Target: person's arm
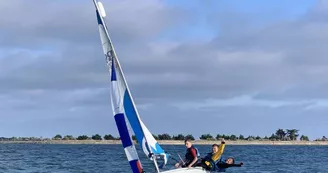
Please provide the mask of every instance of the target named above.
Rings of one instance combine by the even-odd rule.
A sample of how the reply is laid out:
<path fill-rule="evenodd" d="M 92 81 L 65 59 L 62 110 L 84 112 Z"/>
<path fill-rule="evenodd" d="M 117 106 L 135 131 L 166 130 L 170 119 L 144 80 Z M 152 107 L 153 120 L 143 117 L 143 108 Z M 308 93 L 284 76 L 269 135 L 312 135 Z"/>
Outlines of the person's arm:
<path fill-rule="evenodd" d="M 231 164 L 223 163 L 219 163 L 216 165 L 220 168 L 224 168 L 235 167 L 240 167 L 244 164 L 242 162 L 239 164 Z"/>
<path fill-rule="evenodd" d="M 189 165 L 188 168 L 190 168 L 197 162 L 198 158 L 197 159 L 196 149 L 192 148 L 191 151 L 192 155 L 194 159 L 193 160 Z"/>
<path fill-rule="evenodd" d="M 230 164 L 232 165 L 228 167 L 241 167 L 243 164 L 243 162 L 239 163 L 241 164 Z"/>
<path fill-rule="evenodd" d="M 212 156 L 212 160 L 214 161 L 218 160 L 223 153 L 224 151 L 225 145 L 225 141 L 226 140 L 222 139 L 220 147 L 219 146 L 219 151 Z"/>
<path fill-rule="evenodd" d="M 186 160 L 182 160 L 178 162 L 175 164 L 176 169 L 177 168 L 180 167 L 185 164 Z"/>
<path fill-rule="evenodd" d="M 180 167 L 181 163 L 181 160 L 179 163 L 178 161 L 175 165 L 176 168 Z"/>
<path fill-rule="evenodd" d="M 177 168 L 180 167 L 185 164 L 186 160 L 186 159 L 181 160 L 183 159 L 180 160 L 180 161 L 175 164 L 176 169 Z"/>

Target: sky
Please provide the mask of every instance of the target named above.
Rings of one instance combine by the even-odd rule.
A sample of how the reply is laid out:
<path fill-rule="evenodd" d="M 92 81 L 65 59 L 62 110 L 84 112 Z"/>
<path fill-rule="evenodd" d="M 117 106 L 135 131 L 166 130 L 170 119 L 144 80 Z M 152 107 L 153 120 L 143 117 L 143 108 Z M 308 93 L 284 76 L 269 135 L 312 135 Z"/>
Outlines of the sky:
<path fill-rule="evenodd" d="M 269 136 L 279 128 L 286 129 L 300 129 L 299 134 L 315 139 L 328 134 L 327 126 L 328 122 L 328 62 L 326 45 L 328 45 L 328 3 L 324 0 L 251 0 L 247 1 L 227 0 L 143 0 L 137 2 L 133 0 L 102 0 L 107 13 L 106 20 L 109 32 L 142 120 L 153 134 L 192 134 L 198 138 L 201 134 L 235 134 Z M 36 0 L 0 1 L 0 135 L 5 137 L 18 136 L 53 137 L 57 134 L 78 136 L 79 135 L 109 134 L 118 135 L 110 104 L 109 76 L 101 46 L 94 6 L 91 0 L 68 1 Z"/>

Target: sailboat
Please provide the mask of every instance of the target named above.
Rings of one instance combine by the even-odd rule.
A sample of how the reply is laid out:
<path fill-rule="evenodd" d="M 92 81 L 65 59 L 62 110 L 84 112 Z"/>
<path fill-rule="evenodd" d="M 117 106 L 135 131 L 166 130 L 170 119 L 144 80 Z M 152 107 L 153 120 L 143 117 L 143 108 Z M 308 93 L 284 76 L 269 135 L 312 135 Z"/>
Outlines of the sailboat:
<path fill-rule="evenodd" d="M 207 172 L 201 168 L 182 168 L 165 171 L 160 170 L 166 165 L 169 158 L 169 154 L 165 152 L 155 139 L 143 122 L 140 117 L 123 73 L 120 63 L 118 59 L 112 42 L 109 36 L 109 33 L 104 19 L 106 15 L 103 5 L 100 1 L 93 0 L 96 9 L 96 13 L 101 42 L 107 65 L 109 68 L 109 73 L 111 81 L 111 90 L 110 94 L 113 114 L 123 147 L 133 173 L 143 173 L 143 168 L 136 149 L 132 139 L 132 130 L 135 135 L 137 140 L 141 147 L 144 153 L 149 160 L 153 161 L 156 172 L 177 173 L 187 172 L 190 173 L 202 173 Z M 158 161 L 163 161 L 159 166 Z"/>

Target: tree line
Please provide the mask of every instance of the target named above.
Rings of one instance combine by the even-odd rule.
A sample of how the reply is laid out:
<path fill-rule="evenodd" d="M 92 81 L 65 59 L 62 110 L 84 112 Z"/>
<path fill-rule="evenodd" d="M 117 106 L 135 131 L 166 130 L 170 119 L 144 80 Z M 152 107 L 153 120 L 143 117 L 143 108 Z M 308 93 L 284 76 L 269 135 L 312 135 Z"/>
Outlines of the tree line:
<path fill-rule="evenodd" d="M 210 135 L 212 134 L 203 134 L 198 138 L 201 140 L 220 140 L 223 138 L 226 140 L 233 140 L 231 141 L 240 140 L 246 140 L 250 141 L 255 140 L 261 140 L 282 141 L 294 141 L 296 140 L 309 141 L 309 137 L 304 135 L 299 135 L 299 130 L 295 129 L 281 129 L 279 128 L 273 133 L 269 136 L 263 136 L 265 137 L 257 136 L 251 136 L 253 135 L 246 136 L 239 134 L 241 135 L 234 135 L 218 134 L 215 136 Z M 61 135 L 57 135 L 52 139 L 57 140 L 61 139 L 64 140 L 76 139 L 79 140 L 91 140 L 89 139 L 98 140 L 120 140 L 120 137 L 115 137 L 109 134 L 103 136 L 103 137 L 98 134 L 97 134 L 90 137 L 86 135 L 79 136 L 75 138 L 69 135 L 62 137 Z M 183 140 L 188 139 L 195 140 L 196 138 L 192 135 L 191 134 L 185 135 L 181 134 L 175 135 L 171 135 L 167 133 L 163 133 L 165 134 L 159 134 L 157 135 L 153 134 L 153 137 L 157 140 Z M 324 141 L 328 140 L 324 135 L 322 139 L 316 139 L 316 141 Z M 133 134 L 131 139 L 136 140 L 136 138 Z"/>
<path fill-rule="evenodd" d="M 277 132 L 271 134 L 271 136 L 263 136 L 265 137 L 258 136 L 254 136 L 250 135 L 246 137 L 247 136 L 241 135 L 231 135 L 217 134 L 215 137 L 210 134 L 205 134 L 201 135 L 200 139 L 205 140 L 218 140 L 223 138 L 227 140 L 262 140 L 281 141 L 293 141 L 297 140 L 299 136 L 298 131 L 300 130 L 294 129 L 290 129 L 282 130 L 284 129 L 279 129 L 275 131 Z M 300 140 L 309 141 L 309 140 L 308 136 L 302 135 L 300 138 Z"/>
<path fill-rule="evenodd" d="M 255 140 L 260 140 L 283 141 L 294 141 L 296 140 L 309 141 L 308 136 L 303 135 L 299 135 L 299 130 L 295 129 L 278 129 L 269 136 L 260 137 L 262 136 L 256 136 L 248 135 L 250 136 L 239 135 L 235 135 L 217 134 L 215 137 L 210 134 L 203 134 L 198 138 L 201 140 L 219 140 L 223 138 L 226 140 L 230 140 L 234 141 L 239 140 L 246 140 L 250 141 Z M 115 137 L 111 134 L 107 134 L 103 136 L 97 134 L 89 136 L 87 135 L 82 135 L 75 137 L 71 135 L 67 135 L 63 136 L 57 133 L 51 140 L 120 140 L 120 137 Z M 157 140 L 182 140 L 189 139 L 193 140 L 197 139 L 191 134 L 185 135 L 181 134 L 175 135 L 170 135 L 165 133 L 163 134 L 159 134 L 157 135 L 153 134 L 153 137 Z M 44 138 L 30 137 L 14 137 L 8 138 L 0 137 L 0 141 L 29 141 L 48 140 L 47 138 L 43 139 Z M 320 139 L 316 139 L 315 141 L 328 141 L 328 139 L 324 136 Z M 132 139 L 136 141 L 136 138 L 133 134 Z"/>

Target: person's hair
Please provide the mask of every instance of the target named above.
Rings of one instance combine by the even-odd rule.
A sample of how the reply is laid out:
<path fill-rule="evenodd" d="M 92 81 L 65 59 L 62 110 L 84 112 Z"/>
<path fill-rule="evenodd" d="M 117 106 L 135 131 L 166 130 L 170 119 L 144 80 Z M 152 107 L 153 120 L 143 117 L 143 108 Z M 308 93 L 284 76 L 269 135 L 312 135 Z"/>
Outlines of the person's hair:
<path fill-rule="evenodd" d="M 186 142 L 190 142 L 191 144 L 191 139 L 190 138 L 186 138 L 184 141 L 186 144 Z"/>
<path fill-rule="evenodd" d="M 214 146 L 218 148 L 219 148 L 219 145 L 217 144 L 213 144 L 212 147 L 214 147 Z"/>
<path fill-rule="evenodd" d="M 236 163 L 235 162 L 235 159 L 233 157 L 229 157 L 228 159 L 232 159 L 232 164 Z"/>

